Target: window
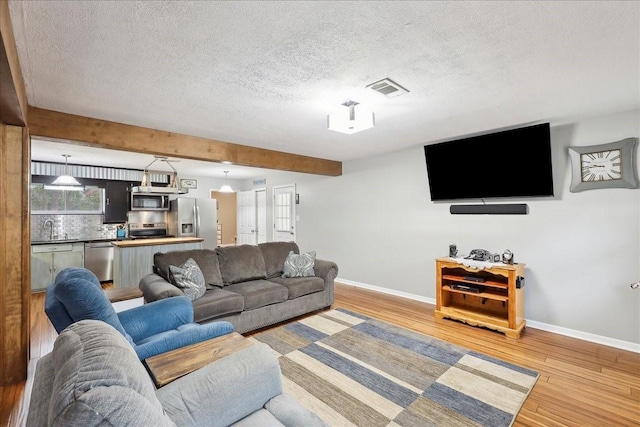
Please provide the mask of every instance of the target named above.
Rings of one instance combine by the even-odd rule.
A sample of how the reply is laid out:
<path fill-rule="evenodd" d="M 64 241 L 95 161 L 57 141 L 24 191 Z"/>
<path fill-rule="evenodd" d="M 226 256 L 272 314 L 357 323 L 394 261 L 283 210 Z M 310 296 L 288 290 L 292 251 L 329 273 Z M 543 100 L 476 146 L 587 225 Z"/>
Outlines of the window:
<path fill-rule="evenodd" d="M 291 225 L 291 206 L 292 202 L 291 197 L 291 193 L 280 193 L 275 195 L 275 227 L 276 231 L 290 231 Z"/>
<path fill-rule="evenodd" d="M 94 186 L 85 186 L 83 191 L 49 190 L 45 190 L 43 184 L 31 184 L 31 213 L 56 213 L 79 214 L 103 214 L 104 189 Z"/>

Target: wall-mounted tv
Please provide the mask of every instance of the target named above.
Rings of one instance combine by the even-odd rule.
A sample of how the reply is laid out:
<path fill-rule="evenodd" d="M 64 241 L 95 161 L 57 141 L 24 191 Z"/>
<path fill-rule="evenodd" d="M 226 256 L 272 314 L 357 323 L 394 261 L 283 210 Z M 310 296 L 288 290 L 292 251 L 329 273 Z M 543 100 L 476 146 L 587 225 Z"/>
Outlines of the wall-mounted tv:
<path fill-rule="evenodd" d="M 554 196 L 549 123 L 541 124 L 429 145 L 424 146 L 431 201 L 514 197 L 519 198 Z"/>

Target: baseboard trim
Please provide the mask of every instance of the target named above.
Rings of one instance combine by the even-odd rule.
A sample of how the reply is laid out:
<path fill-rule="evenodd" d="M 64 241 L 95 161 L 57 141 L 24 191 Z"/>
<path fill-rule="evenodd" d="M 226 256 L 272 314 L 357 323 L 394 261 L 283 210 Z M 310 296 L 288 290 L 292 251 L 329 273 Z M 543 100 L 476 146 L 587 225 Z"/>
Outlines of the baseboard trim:
<path fill-rule="evenodd" d="M 526 323 L 527 327 L 546 331 L 590 342 L 629 351 L 636 353 L 640 353 L 640 344 L 616 339 L 580 331 L 526 319 Z M 395 296 L 436 305 L 436 299 L 376 286 L 341 278 L 336 278 L 335 281 L 344 284 Z"/>

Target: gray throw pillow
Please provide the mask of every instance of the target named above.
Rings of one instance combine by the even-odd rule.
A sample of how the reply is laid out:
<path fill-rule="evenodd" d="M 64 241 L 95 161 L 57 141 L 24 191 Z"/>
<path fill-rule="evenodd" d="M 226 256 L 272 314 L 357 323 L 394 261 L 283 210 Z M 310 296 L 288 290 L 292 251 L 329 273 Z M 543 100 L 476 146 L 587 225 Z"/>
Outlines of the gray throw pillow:
<path fill-rule="evenodd" d="M 315 276 L 314 267 L 316 252 L 312 251 L 301 254 L 296 254 L 292 251 L 290 251 L 284 263 L 282 278 L 295 277 L 308 277 Z"/>
<path fill-rule="evenodd" d="M 171 275 L 172 283 L 181 289 L 186 296 L 190 298 L 192 301 L 204 295 L 206 288 L 206 283 L 203 274 L 198 265 L 191 257 L 179 267 L 171 265 L 169 267 Z"/>

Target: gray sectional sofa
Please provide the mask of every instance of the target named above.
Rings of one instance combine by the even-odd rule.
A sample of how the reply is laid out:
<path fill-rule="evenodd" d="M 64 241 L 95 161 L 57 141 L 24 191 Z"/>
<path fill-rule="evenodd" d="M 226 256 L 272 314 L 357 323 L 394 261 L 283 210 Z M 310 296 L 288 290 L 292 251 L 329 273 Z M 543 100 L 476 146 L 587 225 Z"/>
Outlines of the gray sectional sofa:
<path fill-rule="evenodd" d="M 225 357 L 157 389 L 135 352 L 124 336 L 107 323 L 96 320 L 82 320 L 67 327 L 57 338 L 52 352 L 42 357 L 37 363 L 26 423 L 27 426 L 182 426 L 200 426 L 215 427 L 232 426 L 327 427 L 323 421 L 292 397 L 283 393 L 280 367 L 276 356 L 266 344 L 257 343 Z"/>
<path fill-rule="evenodd" d="M 334 280 L 338 272 L 338 267 L 334 262 L 316 259 L 313 267 L 314 275 L 310 277 L 282 277 L 285 261 L 290 252 L 301 254 L 296 242 L 270 242 L 257 245 L 244 245 L 228 247 L 219 247 L 214 250 L 204 249 L 155 253 L 153 273 L 146 276 L 140 281 L 139 286 L 146 302 L 182 295 L 183 291 L 171 283 L 169 265 L 180 266 L 191 257 L 197 263 L 205 279 L 207 288 L 204 295 L 192 301 L 194 309 L 194 320 L 199 323 L 225 320 L 232 323 L 236 332 L 242 333 L 261 328 L 317 310 L 331 307 L 334 301 Z"/>

